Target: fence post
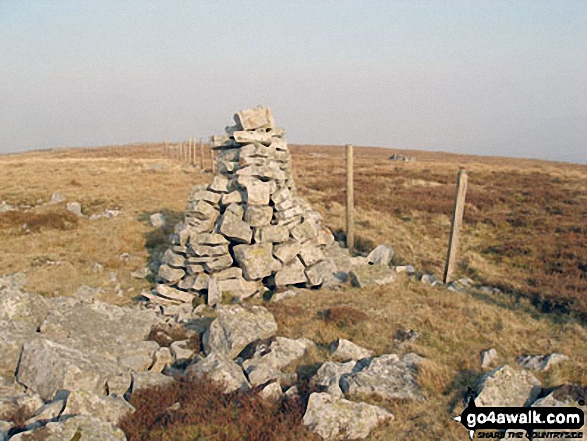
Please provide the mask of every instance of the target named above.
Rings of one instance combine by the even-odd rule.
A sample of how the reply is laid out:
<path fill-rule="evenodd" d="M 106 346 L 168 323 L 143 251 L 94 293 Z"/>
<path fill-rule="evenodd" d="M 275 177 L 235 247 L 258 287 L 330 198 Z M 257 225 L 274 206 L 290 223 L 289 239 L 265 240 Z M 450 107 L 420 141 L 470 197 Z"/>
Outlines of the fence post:
<path fill-rule="evenodd" d="M 200 137 L 199 141 L 200 155 L 200 168 L 203 172 L 204 168 L 204 158 L 203 141 L 201 137 Z"/>
<path fill-rule="evenodd" d="M 210 146 L 210 154 L 211 166 L 212 174 L 214 175 L 216 172 L 216 160 L 214 151 L 212 148 L 212 144 L 211 139 L 209 144 Z"/>
<path fill-rule="evenodd" d="M 452 282 L 452 276 L 456 263 L 456 258 L 459 241 L 460 231 L 462 224 L 467 186 L 468 175 L 466 169 L 461 169 L 458 174 L 457 181 L 452 219 L 449 237 L 448 249 L 446 262 L 443 281 L 446 284 Z"/>
<path fill-rule="evenodd" d="M 353 147 L 350 143 L 345 146 L 346 156 L 346 244 L 351 254 L 354 250 L 354 197 L 353 174 Z"/>

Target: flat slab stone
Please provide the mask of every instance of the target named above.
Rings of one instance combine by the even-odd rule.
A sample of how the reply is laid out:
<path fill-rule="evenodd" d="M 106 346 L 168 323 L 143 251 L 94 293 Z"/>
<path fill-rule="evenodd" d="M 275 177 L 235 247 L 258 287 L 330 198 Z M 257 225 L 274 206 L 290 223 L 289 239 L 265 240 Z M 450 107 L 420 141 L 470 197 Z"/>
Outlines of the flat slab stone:
<path fill-rule="evenodd" d="M 238 305 L 218 305 L 217 309 L 218 313 L 218 317 L 214 320 L 204 334 L 203 339 L 203 345 L 206 355 L 215 352 L 226 354 L 231 358 L 235 358 L 250 342 L 271 337 L 277 330 L 277 325 L 272 314 L 264 308 L 259 306 L 255 306 L 249 309 L 245 309 Z"/>
<path fill-rule="evenodd" d="M 392 413 L 381 407 L 363 403 L 357 403 L 340 398 L 336 398 L 326 393 L 311 393 L 306 412 L 303 418 L 303 424 L 326 440 L 337 439 L 362 439 L 367 437 L 373 429 L 383 422 L 394 419 Z"/>
<path fill-rule="evenodd" d="M 286 265 L 284 265 L 282 269 L 277 272 L 275 276 L 275 285 L 279 287 L 281 286 L 292 285 L 303 283 L 305 283 L 307 280 L 305 273 L 305 268 L 300 259 L 296 257 L 296 258 Z"/>
<path fill-rule="evenodd" d="M 225 213 L 223 217 L 222 222 L 220 228 L 220 232 L 225 236 L 238 242 L 243 243 L 250 243 L 252 238 L 252 230 L 250 226 L 240 218 L 233 214 Z"/>
<path fill-rule="evenodd" d="M 389 354 L 373 358 L 368 366 L 361 370 L 341 377 L 340 384 L 342 390 L 346 397 L 355 400 L 374 398 L 389 400 L 405 399 L 410 400 L 423 400 L 424 397 L 417 383 L 418 365 L 424 360 L 416 354 L 410 353 L 402 356 L 395 354 Z"/>
<path fill-rule="evenodd" d="M 270 108 L 266 108 L 261 106 L 257 107 L 238 111 L 235 116 L 235 122 L 244 130 L 253 130 L 261 128 L 273 128 L 275 124 L 271 114 Z"/>
<path fill-rule="evenodd" d="M 351 282 L 353 286 L 361 288 L 377 285 L 383 285 L 393 283 L 396 279 L 396 273 L 389 268 L 376 265 L 363 265 L 352 269 L 350 273 Z"/>

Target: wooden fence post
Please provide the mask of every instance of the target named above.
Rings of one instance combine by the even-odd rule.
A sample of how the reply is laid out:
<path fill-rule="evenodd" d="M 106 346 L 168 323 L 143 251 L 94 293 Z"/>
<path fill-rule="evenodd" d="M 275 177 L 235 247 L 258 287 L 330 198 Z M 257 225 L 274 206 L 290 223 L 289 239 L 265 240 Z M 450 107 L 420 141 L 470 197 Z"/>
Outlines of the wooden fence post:
<path fill-rule="evenodd" d="M 461 169 L 458 174 L 454 205 L 453 214 L 450 231 L 447 256 L 443 281 L 446 284 L 452 282 L 452 276 L 456 263 L 456 258 L 459 241 L 460 231 L 462 224 L 464 210 L 468 176 L 466 170 Z"/>
<path fill-rule="evenodd" d="M 210 146 L 210 154 L 211 166 L 212 174 L 214 175 L 216 172 L 216 162 L 215 153 L 213 149 L 212 148 L 212 143 L 211 140 L 209 144 Z"/>
<path fill-rule="evenodd" d="M 203 142 L 202 138 L 199 139 L 200 157 L 200 168 L 203 172 L 204 168 L 204 157 Z"/>
<path fill-rule="evenodd" d="M 351 254 L 354 250 L 354 197 L 353 174 L 353 147 L 350 143 L 345 146 L 346 156 L 346 244 Z"/>

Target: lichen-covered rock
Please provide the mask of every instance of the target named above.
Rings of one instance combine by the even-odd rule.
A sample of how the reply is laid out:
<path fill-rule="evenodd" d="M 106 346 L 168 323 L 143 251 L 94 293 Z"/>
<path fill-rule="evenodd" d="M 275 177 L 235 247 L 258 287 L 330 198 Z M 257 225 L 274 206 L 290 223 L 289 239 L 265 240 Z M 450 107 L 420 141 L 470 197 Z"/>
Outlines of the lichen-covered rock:
<path fill-rule="evenodd" d="M 394 252 L 392 247 L 385 245 L 379 245 L 373 250 L 371 252 L 367 257 L 368 263 L 382 266 L 386 267 L 390 265 L 393 257 Z"/>
<path fill-rule="evenodd" d="M 363 403 L 358 403 L 334 397 L 326 393 L 314 393 L 310 395 L 306 412 L 303 418 L 303 424 L 326 440 L 337 439 L 345 439 L 349 440 L 366 438 L 374 428 L 385 421 L 393 419 L 393 415 L 387 410 L 380 407 Z"/>
<path fill-rule="evenodd" d="M 343 362 L 351 360 L 355 360 L 354 361 L 373 356 L 373 352 L 358 345 L 357 345 L 350 341 L 345 339 L 336 339 L 329 347 L 330 356 L 331 360 Z"/>
<path fill-rule="evenodd" d="M 357 365 L 356 361 L 349 361 L 345 363 L 327 361 L 318 370 L 316 374 L 311 380 L 312 384 L 318 388 L 318 390 L 325 392 L 335 397 L 342 397 L 344 396 L 339 384 L 341 376 L 343 375 L 352 373 Z M 363 367 L 361 364 L 359 368 Z"/>
<path fill-rule="evenodd" d="M 206 375 L 208 379 L 216 383 L 224 385 L 224 393 L 229 393 L 238 390 L 242 390 L 251 388 L 241 368 L 229 357 L 225 354 L 219 352 L 215 352 L 210 354 L 205 358 L 196 363 L 189 366 L 185 375 L 192 375 L 199 377 Z"/>
<path fill-rule="evenodd" d="M 258 306 L 251 307 L 250 309 L 245 309 L 239 305 L 218 305 L 217 309 L 218 315 L 204 334 L 203 339 L 203 346 L 207 355 L 216 352 L 226 354 L 233 359 L 251 342 L 273 336 L 277 329 L 277 325 L 272 314 L 268 312 L 265 308 Z"/>
<path fill-rule="evenodd" d="M 370 286 L 387 284 L 395 282 L 396 277 L 395 272 L 389 268 L 377 265 L 364 265 L 352 269 L 350 273 L 351 283 L 356 287 L 362 288 Z"/>
<path fill-rule="evenodd" d="M 540 372 L 545 372 L 553 366 L 569 359 L 566 355 L 562 354 L 554 353 L 547 355 L 534 355 L 536 356 L 526 355 L 520 356 L 516 358 L 516 362 L 522 367 L 528 369 Z"/>
<path fill-rule="evenodd" d="M 479 381 L 476 387 L 477 394 L 475 401 L 477 406 L 506 406 L 518 407 L 523 406 L 534 401 L 540 392 L 541 388 L 541 384 L 539 380 L 530 373 L 524 370 L 516 370 L 507 365 L 504 365 L 493 370 L 484 375 Z"/>
<path fill-rule="evenodd" d="M 113 424 L 117 425 L 121 419 L 129 413 L 133 413 L 135 410 L 133 406 L 121 397 L 113 396 L 99 396 L 90 392 L 81 390 L 75 390 L 70 392 L 67 398 L 67 403 L 63 411 L 63 415 L 71 416 L 74 415 L 88 415 Z"/>
<path fill-rule="evenodd" d="M 19 382 L 37 393 L 45 400 L 51 399 L 58 390 L 63 389 L 72 390 L 79 389 L 93 392 L 99 395 L 105 394 L 108 377 L 116 377 L 121 370 L 116 363 L 95 355 L 86 353 L 45 339 L 40 336 L 24 344 L 21 358 L 16 375 Z M 127 383 L 130 387 L 130 377 Z"/>
<path fill-rule="evenodd" d="M 275 259 L 272 254 L 272 248 L 271 244 L 256 244 L 252 245 L 238 245 L 234 247 L 235 260 L 236 259 L 243 271 L 244 277 L 249 280 L 258 280 L 271 275 L 272 273 L 280 270 L 282 266 L 280 262 Z"/>
<path fill-rule="evenodd" d="M 395 400 L 399 399 L 410 400 L 423 400 L 424 397 L 417 382 L 418 374 L 418 366 L 423 360 L 420 356 L 411 353 L 400 356 L 395 354 L 384 355 L 372 359 L 366 368 L 341 377 L 340 382 L 341 389 L 346 397 L 355 400 L 374 398 L 386 400 Z"/>
<path fill-rule="evenodd" d="M 123 431 L 115 427 L 111 423 L 105 422 L 97 418 L 89 416 L 81 415 L 58 422 L 52 422 L 41 428 L 30 432 L 22 432 L 10 438 L 11 441 L 62 441 L 66 440 L 83 441 L 126 441 L 126 437 Z"/>

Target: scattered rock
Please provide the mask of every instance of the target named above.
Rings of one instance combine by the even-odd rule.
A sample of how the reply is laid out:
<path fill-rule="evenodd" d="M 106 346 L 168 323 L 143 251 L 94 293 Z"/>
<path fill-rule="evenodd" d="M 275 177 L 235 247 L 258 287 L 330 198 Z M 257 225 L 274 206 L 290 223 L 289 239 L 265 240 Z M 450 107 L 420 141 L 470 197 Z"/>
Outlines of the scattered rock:
<path fill-rule="evenodd" d="M 290 289 L 285 291 L 275 293 L 271 298 L 272 303 L 273 302 L 278 302 L 286 298 L 297 297 L 300 293 L 299 291 Z"/>
<path fill-rule="evenodd" d="M 499 357 L 497 352 L 494 348 L 490 348 L 492 349 L 482 351 L 480 356 L 481 358 L 481 367 L 484 369 L 488 368 L 496 364 L 497 361 Z"/>
<path fill-rule="evenodd" d="M 251 342 L 273 336 L 277 329 L 277 325 L 272 314 L 268 312 L 265 308 L 258 306 L 254 306 L 249 309 L 245 309 L 238 305 L 217 305 L 218 316 L 206 331 L 203 337 L 203 346 L 207 355 L 216 352 L 227 354 L 230 358 L 234 358 Z"/>
<path fill-rule="evenodd" d="M 533 356 L 527 355 L 523 355 L 516 358 L 516 361 L 521 367 L 535 371 L 541 372 L 545 372 L 553 366 L 569 359 L 566 355 L 555 353 L 548 355 L 537 355 Z"/>
<path fill-rule="evenodd" d="M 383 266 L 388 267 L 391 263 L 393 256 L 394 252 L 392 247 L 385 245 L 378 245 L 367 257 L 368 263 L 371 264 Z"/>
<path fill-rule="evenodd" d="M 361 370 L 341 377 L 340 382 L 341 389 L 346 397 L 355 400 L 374 398 L 389 400 L 403 399 L 410 400 L 423 400 L 424 397 L 417 383 L 418 367 L 424 360 L 416 354 L 410 353 L 401 356 L 394 354 L 383 355 L 372 359 L 369 365 Z"/>
<path fill-rule="evenodd" d="M 525 405 L 534 401 L 540 392 L 541 388 L 541 384 L 539 380 L 530 373 L 524 370 L 514 370 L 506 364 L 493 370 L 485 374 L 479 381 L 476 387 L 477 395 L 475 399 L 476 406 L 495 406 L 520 407 Z"/>
<path fill-rule="evenodd" d="M 343 375 L 352 373 L 358 362 L 352 361 L 344 363 L 327 361 L 321 366 L 314 377 L 311 378 L 312 385 L 316 386 L 319 390 L 327 393 L 335 397 L 342 397 L 344 396 L 339 384 L 341 376 Z M 361 363 L 358 368 L 364 367 Z"/>
<path fill-rule="evenodd" d="M 395 272 L 388 268 L 376 265 L 366 265 L 358 267 L 352 269 L 350 273 L 351 282 L 353 286 L 361 288 L 377 285 L 382 285 L 392 283 L 395 281 Z"/>
<path fill-rule="evenodd" d="M 111 423 L 116 426 L 123 417 L 130 413 L 134 412 L 134 407 L 121 397 L 111 396 L 102 397 L 87 391 L 81 390 L 72 390 L 67 398 L 67 404 L 63 412 L 64 415 L 85 415 L 97 418 L 102 421 Z"/>
<path fill-rule="evenodd" d="M 71 202 L 67 203 L 67 210 L 72 213 L 78 216 L 83 216 L 81 204 L 78 202 Z"/>
<path fill-rule="evenodd" d="M 206 375 L 210 380 L 219 384 L 224 384 L 224 392 L 229 393 L 238 390 L 248 389 L 250 386 L 241 368 L 225 354 L 218 352 L 213 352 L 204 359 L 196 363 L 189 366 L 185 375 L 194 375 L 199 377 Z"/>
<path fill-rule="evenodd" d="M 350 341 L 345 339 L 338 339 L 331 343 L 330 348 L 329 346 L 330 357 L 333 361 L 344 362 L 351 360 L 358 360 L 372 356 L 373 352 L 357 345 Z"/>
<path fill-rule="evenodd" d="M 397 154 L 392 154 L 388 159 L 393 161 L 404 162 L 414 162 L 416 161 L 415 157 L 403 155 L 404 154 L 399 154 L 395 153 Z"/>
<path fill-rule="evenodd" d="M 432 286 L 435 286 L 438 282 L 434 276 L 429 274 L 424 274 L 420 279 L 420 281 L 424 284 Z"/>
<path fill-rule="evenodd" d="M 282 396 L 282 392 L 281 387 L 278 382 L 273 382 L 263 388 L 259 394 L 265 401 L 274 402 L 279 401 Z"/>
<path fill-rule="evenodd" d="M 66 200 L 66 197 L 62 194 L 58 192 L 54 192 L 51 196 L 49 203 L 50 204 L 55 204 L 63 202 Z"/>
<path fill-rule="evenodd" d="M 165 216 L 161 213 L 155 213 L 151 215 L 150 216 L 150 222 L 152 227 L 157 228 L 161 228 L 165 226 L 166 225 L 166 221 Z"/>
<path fill-rule="evenodd" d="M 314 393 L 310 395 L 306 412 L 303 418 L 303 423 L 324 439 L 361 439 L 367 437 L 372 430 L 382 422 L 393 419 L 393 415 L 388 411 L 380 407 L 363 403 L 357 403 L 339 398 L 335 398 L 326 393 Z"/>

